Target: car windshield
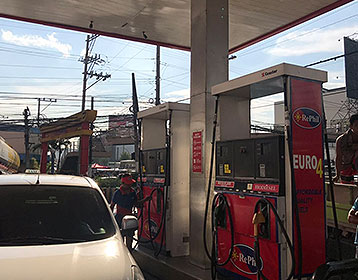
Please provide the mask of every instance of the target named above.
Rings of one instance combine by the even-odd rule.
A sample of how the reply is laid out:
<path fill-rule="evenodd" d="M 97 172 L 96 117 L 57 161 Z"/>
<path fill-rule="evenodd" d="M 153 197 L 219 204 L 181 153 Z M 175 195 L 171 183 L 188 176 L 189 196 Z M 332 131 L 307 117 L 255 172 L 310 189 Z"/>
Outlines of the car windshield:
<path fill-rule="evenodd" d="M 99 192 L 95 189 L 83 187 L 63 186 L 47 186 L 43 185 L 17 186 L 0 186 L 0 246 L 10 246 L 16 244 L 17 246 L 26 245 L 61 244 L 68 243 L 92 241 L 107 238 L 115 234 L 115 228 L 108 209 L 104 201 Z"/>

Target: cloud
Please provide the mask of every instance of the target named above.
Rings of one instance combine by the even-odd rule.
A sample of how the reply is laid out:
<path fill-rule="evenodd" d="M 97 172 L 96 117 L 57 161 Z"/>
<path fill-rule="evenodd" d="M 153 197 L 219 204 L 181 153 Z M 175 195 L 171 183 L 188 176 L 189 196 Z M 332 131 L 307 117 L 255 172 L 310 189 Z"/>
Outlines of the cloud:
<path fill-rule="evenodd" d="M 54 49 L 62 53 L 64 57 L 68 57 L 72 49 L 72 45 L 62 43 L 55 37 L 56 33 L 52 33 L 47 35 L 46 37 L 42 37 L 38 35 L 23 35 L 21 36 L 13 34 L 11 31 L 2 30 L 2 39 L 7 42 L 21 46 L 33 47 L 37 47 L 45 49 Z"/>
<path fill-rule="evenodd" d="M 351 34 L 355 33 L 358 28 L 358 24 L 356 26 L 325 30 L 319 29 L 315 29 L 303 31 L 295 31 L 281 37 L 276 40 L 276 45 L 268 50 L 267 53 L 276 56 L 284 57 L 293 56 L 298 56 L 323 52 L 334 52 L 339 53 L 343 52 L 343 40 L 337 41 L 340 39 Z"/>
<path fill-rule="evenodd" d="M 328 82 L 324 83 L 323 86 L 324 88 L 328 89 L 332 89 L 336 88 L 345 87 L 346 86 L 345 81 L 345 75 L 344 71 L 328 71 Z"/>
<path fill-rule="evenodd" d="M 190 96 L 190 89 L 182 89 L 184 90 L 180 90 L 167 93 L 163 94 L 161 98 L 167 102 L 176 102 L 183 99 L 191 97 Z"/>
<path fill-rule="evenodd" d="M 59 83 L 54 86 L 47 86 L 41 85 L 41 81 L 34 80 L 35 84 L 32 86 L 16 86 L 8 90 L 18 92 L 17 99 L 8 102 L 12 105 L 0 104 L 0 111 L 2 115 L 21 114 L 26 106 L 29 107 L 31 114 L 31 118 L 35 118 L 37 116 L 38 104 L 38 100 L 21 99 L 21 97 L 27 97 L 50 98 L 55 99 L 59 97 L 60 99 L 66 98 L 66 94 L 71 95 L 68 99 L 74 99 L 73 95 L 78 92 L 78 102 L 73 102 L 61 100 L 57 100 L 56 103 L 41 102 L 41 114 L 47 117 L 58 117 L 61 112 L 63 117 L 68 116 L 74 113 L 81 111 L 81 84 L 72 82 L 70 83 Z M 5 103 L 5 100 L 0 100 L 0 103 Z"/>

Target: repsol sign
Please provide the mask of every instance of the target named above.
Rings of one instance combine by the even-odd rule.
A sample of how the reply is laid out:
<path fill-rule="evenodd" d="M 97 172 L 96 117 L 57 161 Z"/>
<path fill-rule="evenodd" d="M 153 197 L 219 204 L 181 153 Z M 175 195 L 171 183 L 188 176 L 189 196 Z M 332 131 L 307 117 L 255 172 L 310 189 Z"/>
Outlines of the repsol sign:
<path fill-rule="evenodd" d="M 307 129 L 313 129 L 318 127 L 321 123 L 321 116 L 314 110 L 310 108 L 300 107 L 302 108 L 297 108 L 293 113 L 293 120 L 295 124 L 302 128 Z"/>
<path fill-rule="evenodd" d="M 257 272 L 257 266 L 255 258 L 255 253 L 253 248 L 244 244 L 237 244 L 235 245 L 234 246 L 234 250 L 233 255 L 231 259 L 232 264 L 240 271 L 246 274 L 256 274 Z M 260 257 L 261 265 L 259 269 L 262 270 L 263 268 L 263 261 Z"/>
<path fill-rule="evenodd" d="M 154 220 L 151 219 L 150 221 L 146 220 L 144 226 L 144 230 L 143 230 L 145 234 L 148 238 L 150 238 L 157 235 L 158 233 L 159 228 L 157 224 Z"/>

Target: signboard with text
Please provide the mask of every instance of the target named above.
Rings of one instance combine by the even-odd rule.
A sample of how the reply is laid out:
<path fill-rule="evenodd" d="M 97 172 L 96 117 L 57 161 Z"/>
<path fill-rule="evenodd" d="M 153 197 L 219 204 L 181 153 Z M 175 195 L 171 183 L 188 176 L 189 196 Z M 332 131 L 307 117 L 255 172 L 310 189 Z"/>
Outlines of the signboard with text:
<path fill-rule="evenodd" d="M 126 137 L 130 137 L 134 135 L 134 128 L 133 115 L 110 115 L 109 118 L 109 128 L 112 133 L 113 134 L 117 137 L 121 137 L 122 138 Z"/>
<path fill-rule="evenodd" d="M 202 131 L 197 131 L 192 133 L 192 172 L 201 173 L 202 171 Z"/>
<path fill-rule="evenodd" d="M 301 228 L 303 260 L 302 269 L 302 275 L 313 273 L 318 266 L 325 262 L 325 203 L 323 161 L 323 133 L 322 106 L 321 83 L 312 81 L 295 78 L 291 78 L 291 93 L 292 123 L 291 121 L 293 160 L 294 175 L 296 186 L 296 194 Z M 296 258 L 298 257 L 297 234 L 294 234 L 294 243 Z"/>

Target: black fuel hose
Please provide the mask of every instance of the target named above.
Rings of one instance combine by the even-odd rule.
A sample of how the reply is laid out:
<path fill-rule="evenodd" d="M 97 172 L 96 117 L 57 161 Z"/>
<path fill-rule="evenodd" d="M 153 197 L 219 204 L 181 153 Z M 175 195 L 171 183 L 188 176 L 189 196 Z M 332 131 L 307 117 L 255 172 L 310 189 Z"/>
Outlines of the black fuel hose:
<path fill-rule="evenodd" d="M 216 279 L 217 267 L 226 265 L 230 260 L 232 256 L 234 249 L 234 236 L 235 232 L 232 214 L 230 210 L 230 206 L 225 195 L 222 193 L 216 193 L 213 199 L 212 206 L 212 213 L 211 211 L 212 217 L 211 221 L 212 229 L 212 252 L 210 260 L 211 260 L 211 273 L 212 279 Z M 219 263 L 218 260 L 218 245 L 217 216 L 215 215 L 215 211 L 218 206 L 216 204 L 220 205 L 220 201 L 224 203 L 225 211 L 224 215 L 228 214 L 230 226 L 231 236 L 231 243 L 229 251 L 227 258 L 223 261 Z"/>
<path fill-rule="evenodd" d="M 153 189 L 150 194 L 149 197 L 151 197 L 150 201 L 148 202 L 148 224 L 150 236 L 151 237 L 147 240 L 141 240 L 140 237 L 141 237 L 140 235 L 138 239 L 134 238 L 133 239 L 139 243 L 150 243 L 157 238 L 159 234 L 162 227 L 162 221 L 160 224 L 158 228 L 158 232 L 153 236 L 151 234 L 150 222 L 151 204 L 150 202 L 151 202 L 154 192 L 158 192 L 158 188 L 159 190 L 158 186 L 157 188 Z M 142 225 L 141 232 L 143 228 L 143 226 Z M 142 217 L 143 220 L 144 216 L 144 214 Z M 164 212 L 164 208 L 163 206 L 163 210 Z M 162 211 L 162 215 L 163 217 L 163 213 Z M 163 220 L 162 218 L 161 220 Z"/>
<path fill-rule="evenodd" d="M 287 280 L 293 278 L 295 272 L 296 262 L 292 243 L 284 226 L 283 222 L 280 217 L 275 207 L 274 206 L 268 199 L 264 198 L 260 198 L 256 203 L 254 213 L 257 213 L 259 209 L 260 204 L 265 203 L 263 204 L 267 204 L 271 207 L 270 208 L 274 214 L 276 219 L 287 242 L 291 256 L 292 261 L 292 265 L 290 273 L 286 279 Z M 267 280 L 267 278 L 259 268 L 258 265 L 259 264 L 261 263 L 259 249 L 259 238 L 255 237 L 254 250 L 255 248 L 255 261 L 257 265 L 257 272 L 264 280 Z"/>
<path fill-rule="evenodd" d="M 217 236 L 218 236 L 216 220 L 215 213 L 216 203 L 221 199 L 223 202 L 227 211 L 229 219 L 230 224 L 231 238 L 231 244 L 228 256 L 223 262 L 219 263 L 216 258 L 211 257 L 213 263 L 217 266 L 223 266 L 227 264 L 230 260 L 232 256 L 234 248 L 234 232 L 235 234 L 233 219 L 229 204 L 226 197 L 223 193 L 216 193 L 213 199 L 212 208 L 212 226 L 213 232 L 216 238 L 212 240 L 212 244 L 216 246 L 217 244 Z M 215 257 L 217 256 L 217 250 L 215 250 Z"/>
<path fill-rule="evenodd" d="M 163 228 L 160 245 L 159 249 L 153 254 L 157 257 L 160 253 L 162 249 L 164 242 L 164 237 L 166 234 L 166 215 L 169 192 L 168 186 L 170 185 L 171 177 L 170 169 L 171 169 L 170 159 L 171 159 L 170 155 L 171 147 L 171 134 L 172 110 L 169 110 L 169 116 L 166 124 L 166 157 L 165 182 L 163 198 L 163 213 L 162 218 Z"/>
<path fill-rule="evenodd" d="M 297 193 L 295 176 L 295 172 L 293 164 L 293 147 L 291 131 L 288 129 L 285 131 L 287 132 L 288 142 L 289 156 L 291 175 L 291 187 L 292 193 L 293 211 L 295 218 L 297 232 L 298 254 L 298 260 L 296 263 L 298 271 L 297 276 L 297 280 L 301 280 L 302 274 L 302 238 L 300 222 L 299 211 L 297 197 Z M 289 106 L 287 98 L 284 98 L 285 105 L 285 109 L 291 107 Z M 284 82 L 284 86 L 286 94 L 287 94 L 287 76 Z M 291 125 L 293 122 L 293 116 L 292 111 L 289 115 Z"/>
<path fill-rule="evenodd" d="M 158 230 L 158 236 L 161 229 L 162 227 L 162 232 L 160 244 L 159 249 L 155 250 L 154 255 L 156 257 L 159 255 L 163 247 L 164 241 L 164 237 L 166 233 L 166 213 L 168 196 L 168 192 L 166 188 L 164 188 L 162 197 L 163 205 L 163 209 L 161 219 L 161 225 L 159 229 Z"/>
<path fill-rule="evenodd" d="M 325 143 L 326 157 L 328 164 L 329 185 L 329 187 L 331 198 L 332 207 L 334 223 L 335 227 L 334 234 L 334 239 L 335 237 L 337 243 L 338 253 L 339 260 L 342 260 L 342 248 L 340 240 L 339 232 L 339 228 L 337 214 L 335 199 L 334 186 L 331 167 L 330 153 L 329 150 L 328 139 L 326 121 L 324 106 L 323 102 L 322 104 L 322 109 L 324 120 L 324 139 Z"/>
<path fill-rule="evenodd" d="M 256 263 L 257 271 L 257 279 L 263 278 L 261 279 L 265 280 L 268 280 L 261 270 L 258 268 L 261 267 L 260 247 L 259 242 L 259 238 L 255 236 L 254 247 L 254 258 Z"/>
<path fill-rule="evenodd" d="M 291 186 L 292 192 L 292 198 L 294 210 L 293 213 L 295 213 L 295 218 L 297 233 L 298 253 L 298 260 L 297 265 L 296 263 L 298 269 L 297 278 L 299 280 L 301 280 L 302 274 L 302 238 L 300 221 L 298 204 L 297 197 L 297 193 L 295 179 L 293 164 L 293 160 L 292 158 L 290 159 L 292 182 L 292 188 Z M 292 155 L 293 157 L 292 149 L 291 145 L 289 145 L 290 155 Z"/>
<path fill-rule="evenodd" d="M 157 251 L 155 247 L 153 242 L 159 235 L 164 224 L 165 218 L 164 198 L 164 193 L 163 193 L 161 201 L 163 201 L 163 207 L 161 215 L 160 225 L 158 229 L 156 234 L 153 236 L 152 237 L 151 225 L 150 227 L 151 215 L 151 210 L 150 203 L 148 206 L 148 218 L 149 234 L 150 238 L 149 241 L 151 244 L 154 251 L 154 255 L 156 255 Z M 159 192 L 160 187 L 158 187 L 154 189 L 151 194 L 155 192 L 153 191 L 157 191 L 157 197 L 161 192 Z M 164 233 L 162 231 L 162 237 Z M 158 205 L 157 206 L 158 208 Z"/>
<path fill-rule="evenodd" d="M 171 128 L 172 110 L 169 110 L 168 127 L 166 127 L 166 157 L 165 161 L 166 165 L 165 173 L 165 183 L 163 191 L 162 199 L 163 203 L 163 207 L 160 224 L 157 232 L 153 237 L 152 234 L 150 224 L 151 204 L 149 201 L 148 208 L 148 221 L 149 233 L 150 237 L 149 240 L 140 240 L 140 238 L 137 241 L 137 243 L 151 243 L 152 247 L 154 251 L 154 256 L 158 256 L 163 248 L 165 232 L 166 232 L 166 215 L 168 200 L 169 192 L 168 187 L 170 183 L 170 160 L 171 138 Z M 162 233 L 159 249 L 157 250 L 155 249 L 153 241 L 158 237 L 162 228 L 163 228 Z M 154 191 L 160 192 L 158 187 L 151 191 L 150 197 L 152 198 Z M 143 219 L 142 217 L 141 226 L 141 234 L 138 236 L 141 237 L 142 233 L 143 225 Z"/>
<path fill-rule="evenodd" d="M 212 257 L 207 246 L 207 238 L 206 233 L 207 225 L 207 221 L 209 209 L 209 205 L 211 190 L 212 179 L 214 160 L 215 143 L 216 133 L 217 118 L 218 106 L 219 97 L 217 96 L 216 98 L 213 125 L 213 129 L 211 145 L 211 154 L 210 165 L 208 183 L 207 190 L 207 194 L 205 208 L 203 227 L 203 236 L 204 248 L 207 256 L 211 261 Z"/>

